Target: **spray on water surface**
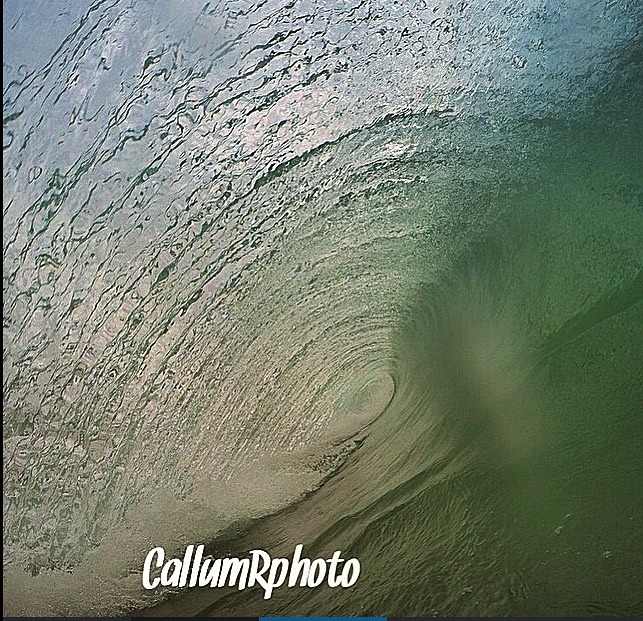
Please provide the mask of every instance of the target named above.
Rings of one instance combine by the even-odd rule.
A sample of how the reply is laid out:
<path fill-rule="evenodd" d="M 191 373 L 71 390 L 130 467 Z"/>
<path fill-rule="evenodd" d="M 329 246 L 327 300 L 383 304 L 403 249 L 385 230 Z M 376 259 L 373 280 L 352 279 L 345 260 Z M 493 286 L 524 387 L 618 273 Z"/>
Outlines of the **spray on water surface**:
<path fill-rule="evenodd" d="M 106 2 L 4 3 L 3 122 L 4 463 L 3 560 L 5 614 L 195 614 L 560 615 L 641 613 L 643 564 L 643 304 L 643 121 L 641 8 L 638 2 L 470 1 Z M 325 557 L 337 549 L 363 564 L 359 582 L 349 589 L 280 589 L 266 602 L 260 590 L 143 591 L 140 574 L 145 553 L 159 544 L 172 554 L 201 541 L 218 556 L 261 548 L 279 557 L 303 542 L 308 557 Z"/>

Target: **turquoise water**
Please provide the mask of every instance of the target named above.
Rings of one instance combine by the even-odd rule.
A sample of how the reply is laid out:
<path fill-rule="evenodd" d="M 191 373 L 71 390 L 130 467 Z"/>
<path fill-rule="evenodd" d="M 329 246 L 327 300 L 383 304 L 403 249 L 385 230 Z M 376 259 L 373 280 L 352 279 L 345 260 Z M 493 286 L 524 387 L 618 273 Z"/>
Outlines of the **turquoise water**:
<path fill-rule="evenodd" d="M 640 9 L 632 2 L 496 2 L 486 3 L 190 3 L 52 3 L 44 8 L 5 3 L 4 104 L 4 586 L 7 614 L 144 614 L 527 615 L 625 615 L 643 612 L 643 502 L 643 280 L 643 110 Z M 359 582 L 351 589 L 279 589 L 267 603 L 259 591 L 143 592 L 139 576 L 146 551 L 158 544 L 176 552 L 201 541 L 219 555 L 259 548 L 288 556 L 299 542 L 311 558 L 340 550 L 363 564 Z"/>

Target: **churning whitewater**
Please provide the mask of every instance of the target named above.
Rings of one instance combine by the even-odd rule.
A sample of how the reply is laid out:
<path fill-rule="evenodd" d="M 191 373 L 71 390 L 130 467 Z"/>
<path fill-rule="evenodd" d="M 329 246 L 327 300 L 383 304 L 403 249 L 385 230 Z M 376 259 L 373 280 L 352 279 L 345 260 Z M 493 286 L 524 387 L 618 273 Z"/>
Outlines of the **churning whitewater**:
<path fill-rule="evenodd" d="M 5 615 L 532 615 L 631 615 L 643 612 L 638 581 L 643 573 L 642 458 L 643 224 L 641 7 L 631 0 L 570 2 L 543 0 L 414 0 L 124 1 L 26 3 L 12 0 L 3 3 L 3 320 L 3 578 Z M 181 587 L 188 547 L 220 571 L 271 559 L 250 589 L 204 576 L 209 586 Z M 295 550 L 327 563 L 338 550 L 345 563 L 313 589 L 281 573 Z"/>

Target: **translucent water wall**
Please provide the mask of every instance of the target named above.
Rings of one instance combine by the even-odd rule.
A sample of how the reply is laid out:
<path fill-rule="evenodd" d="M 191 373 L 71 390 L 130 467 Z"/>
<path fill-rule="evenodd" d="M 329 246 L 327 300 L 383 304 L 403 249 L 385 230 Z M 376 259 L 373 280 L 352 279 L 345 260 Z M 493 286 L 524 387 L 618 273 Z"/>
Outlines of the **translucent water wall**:
<path fill-rule="evenodd" d="M 637 581 L 643 570 L 641 498 L 643 163 L 641 8 L 638 2 L 529 0 L 381 2 L 288 1 L 23 3 L 4 3 L 3 121 L 4 467 L 3 560 L 7 614 L 118 614 L 164 603 L 164 612 L 324 614 L 631 614 L 642 611 Z M 143 557 L 156 544 L 176 551 L 200 541 L 225 551 L 261 548 L 288 555 L 301 542 L 315 556 L 341 549 L 363 562 L 361 581 L 340 594 L 326 590 L 286 590 L 265 604 L 260 593 L 144 593 L 139 580 Z"/>

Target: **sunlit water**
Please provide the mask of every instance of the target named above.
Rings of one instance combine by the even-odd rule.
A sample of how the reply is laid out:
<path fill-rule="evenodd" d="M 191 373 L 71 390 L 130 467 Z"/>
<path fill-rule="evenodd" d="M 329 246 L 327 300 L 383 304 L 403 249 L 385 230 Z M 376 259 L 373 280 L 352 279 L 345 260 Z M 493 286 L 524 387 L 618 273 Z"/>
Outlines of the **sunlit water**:
<path fill-rule="evenodd" d="M 258 2 L 12 2 L 4 2 L 3 127 L 4 392 L 4 572 L 5 614 L 110 614 L 145 610 L 147 614 L 605 615 L 642 613 L 643 562 L 643 173 L 642 12 L 638 1 L 332 2 L 298 0 Z M 361 580 L 351 589 L 279 589 L 267 603 L 259 591 L 143 592 L 140 573 L 145 552 L 158 544 L 179 555 L 186 544 L 202 542 L 218 555 L 258 548 L 286 556 L 301 542 L 308 556 L 327 556 L 337 549 L 362 561 Z"/>

